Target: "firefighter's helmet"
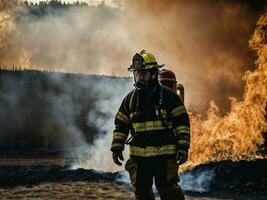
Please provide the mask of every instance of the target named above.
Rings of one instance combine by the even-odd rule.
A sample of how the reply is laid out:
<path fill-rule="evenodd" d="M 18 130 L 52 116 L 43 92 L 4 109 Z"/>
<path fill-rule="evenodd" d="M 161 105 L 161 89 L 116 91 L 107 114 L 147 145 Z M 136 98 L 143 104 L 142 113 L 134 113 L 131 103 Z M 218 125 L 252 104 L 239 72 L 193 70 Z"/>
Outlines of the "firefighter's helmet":
<path fill-rule="evenodd" d="M 136 53 L 133 57 L 132 59 L 132 63 L 128 69 L 130 71 L 134 71 L 147 70 L 155 68 L 159 69 L 160 68 L 164 66 L 165 65 L 159 65 L 156 60 L 153 54 L 149 53 L 144 50 L 143 49 L 140 53 Z"/>

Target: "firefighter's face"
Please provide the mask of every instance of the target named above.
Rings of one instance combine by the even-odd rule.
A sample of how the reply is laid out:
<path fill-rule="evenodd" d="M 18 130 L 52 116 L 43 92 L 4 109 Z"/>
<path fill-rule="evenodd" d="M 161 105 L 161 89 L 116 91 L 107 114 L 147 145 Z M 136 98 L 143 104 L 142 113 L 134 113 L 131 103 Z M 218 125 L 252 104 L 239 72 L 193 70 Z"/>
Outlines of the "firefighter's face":
<path fill-rule="evenodd" d="M 134 75 L 135 79 L 138 83 L 138 81 L 146 82 L 150 80 L 150 72 L 145 70 L 141 70 L 143 71 L 134 71 Z"/>

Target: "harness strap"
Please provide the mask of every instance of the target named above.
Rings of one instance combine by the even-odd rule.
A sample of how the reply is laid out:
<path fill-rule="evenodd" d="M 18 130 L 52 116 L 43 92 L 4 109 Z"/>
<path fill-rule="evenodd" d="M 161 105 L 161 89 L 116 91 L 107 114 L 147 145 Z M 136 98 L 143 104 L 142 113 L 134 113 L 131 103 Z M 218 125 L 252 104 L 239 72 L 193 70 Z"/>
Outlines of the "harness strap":
<path fill-rule="evenodd" d="M 137 92 L 135 88 L 131 95 L 129 105 L 129 112 L 130 114 L 134 112 L 138 112 L 139 110 L 139 95 L 137 95 Z M 169 123 L 165 121 L 167 120 L 163 118 L 163 113 L 162 115 L 161 109 L 160 109 L 163 104 L 163 88 L 164 87 L 160 86 L 160 97 L 158 103 L 155 108 L 156 108 L 156 113 L 159 118 L 162 122 L 162 124 L 167 128 L 165 129 L 169 129 L 168 124 Z M 130 132 L 131 136 L 126 140 L 125 144 L 130 144 L 135 135 L 136 135 L 133 128 L 132 123 L 132 119 L 130 116 Z M 176 133 L 172 126 L 173 131 L 170 135 L 176 137 Z M 136 101 L 133 100 L 136 98 Z"/>
<path fill-rule="evenodd" d="M 163 103 L 163 88 L 161 85 L 160 97 L 159 101 L 158 106 L 156 104 L 156 108 L 159 115 L 160 119 L 165 127 L 167 128 L 165 129 L 169 129 L 168 125 L 168 121 L 167 123 L 166 121 L 163 117 L 163 115 L 160 108 L 161 108 L 161 107 Z M 170 134 L 172 138 L 173 136 L 176 140 L 177 137 L 177 134 L 174 128 L 172 123 L 171 122 L 172 128 L 172 132 Z M 167 115 L 166 116 L 167 118 Z"/>
<path fill-rule="evenodd" d="M 135 106 L 135 111 L 139 110 L 138 109 L 139 102 L 139 98 L 138 95 L 136 95 L 137 92 L 135 88 L 131 95 L 129 105 L 129 113 L 130 115 L 133 111 L 134 105 L 133 106 L 134 102 L 134 97 L 137 96 L 136 99 L 136 105 L 138 106 Z M 134 131 L 132 124 L 132 119 L 130 116 L 130 132 L 131 136 L 125 141 L 125 144 L 130 144 L 135 134 Z"/>

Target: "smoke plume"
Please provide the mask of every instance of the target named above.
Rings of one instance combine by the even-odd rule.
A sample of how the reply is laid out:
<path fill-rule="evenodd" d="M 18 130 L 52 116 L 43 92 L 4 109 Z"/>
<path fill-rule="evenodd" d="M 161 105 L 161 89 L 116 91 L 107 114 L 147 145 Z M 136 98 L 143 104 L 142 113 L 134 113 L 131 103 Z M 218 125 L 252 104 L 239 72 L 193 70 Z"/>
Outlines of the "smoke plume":
<path fill-rule="evenodd" d="M 31 71 L 10 71 L 0 70 L 0 124 L 1 128 L 0 141 L 0 149 L 3 150 L 15 149 L 19 150 L 24 149 L 36 149 L 41 148 L 53 150 L 68 149 L 69 156 L 79 159 L 86 158 L 94 156 L 93 140 L 97 145 L 98 137 L 103 139 L 106 135 L 109 139 L 102 142 L 98 149 L 102 149 L 110 155 L 109 149 L 113 127 L 113 121 L 119 102 L 127 93 L 131 88 L 132 83 L 130 78 L 119 78 L 103 76 L 41 72 Z M 87 150 L 88 147 L 92 148 L 91 153 Z M 101 151 L 97 150 L 98 154 Z"/>
<path fill-rule="evenodd" d="M 0 49 L 5 48 L 7 45 L 8 40 L 12 31 L 14 31 L 15 27 L 14 21 L 13 11 L 16 6 L 18 1 L 14 1 L 2 0 L 0 2 Z"/>
<path fill-rule="evenodd" d="M 1 64 L 9 67 L 16 66 L 39 69 L 99 74 L 110 74 L 122 76 L 128 75 L 126 68 L 129 64 L 132 56 L 140 50 L 145 49 L 155 54 L 159 63 L 165 63 L 167 67 L 175 71 L 179 82 L 184 84 L 186 89 L 186 104 L 192 109 L 205 112 L 211 98 L 221 107 L 221 112 L 226 112 L 230 105 L 227 97 L 232 96 L 241 97 L 243 86 L 241 80 L 242 75 L 246 70 L 254 68 L 253 61 L 255 56 L 248 50 L 247 45 L 248 39 L 252 33 L 257 19 L 266 4 L 262 1 L 236 1 L 232 3 L 228 1 L 220 1 L 216 3 L 210 0 L 200 1 L 155 1 L 151 2 L 147 0 L 135 1 L 129 1 L 118 1 L 120 6 L 114 6 L 117 1 L 106 1 L 98 6 L 82 7 L 70 7 L 66 9 L 56 9 L 50 8 L 47 13 L 38 15 L 38 6 L 27 7 L 14 4 L 6 6 L 8 1 L 1 1 L 1 7 L 6 16 L 1 24 L 2 30 L 0 54 Z"/>

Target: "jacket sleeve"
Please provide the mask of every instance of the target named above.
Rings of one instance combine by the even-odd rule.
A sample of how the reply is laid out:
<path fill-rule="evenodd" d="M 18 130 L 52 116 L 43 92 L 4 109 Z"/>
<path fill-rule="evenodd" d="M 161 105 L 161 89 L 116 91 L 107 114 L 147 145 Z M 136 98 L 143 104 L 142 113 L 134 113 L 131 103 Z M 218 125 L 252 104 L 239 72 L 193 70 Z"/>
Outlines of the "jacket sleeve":
<path fill-rule="evenodd" d="M 177 139 L 178 151 L 179 154 L 188 155 L 188 151 L 190 147 L 190 123 L 188 114 L 186 109 L 183 103 L 180 98 L 177 94 L 176 94 L 172 96 L 170 106 L 171 104 L 169 116 L 174 128 L 177 135 Z"/>
<path fill-rule="evenodd" d="M 130 127 L 131 122 L 130 121 L 129 114 L 127 110 L 127 98 L 126 96 L 121 104 L 119 109 L 115 116 L 115 128 L 113 132 L 113 138 L 111 146 L 111 151 L 120 151 L 124 150 L 124 145 L 129 133 Z"/>

